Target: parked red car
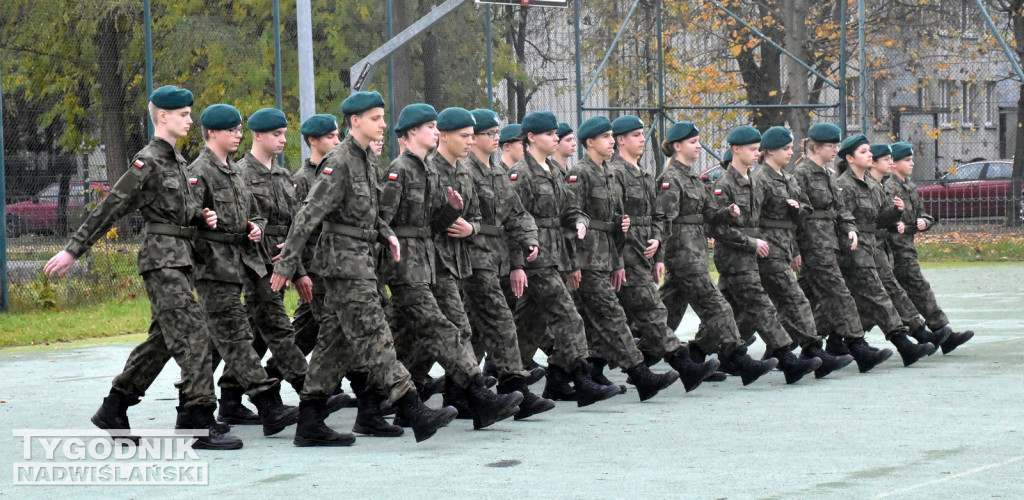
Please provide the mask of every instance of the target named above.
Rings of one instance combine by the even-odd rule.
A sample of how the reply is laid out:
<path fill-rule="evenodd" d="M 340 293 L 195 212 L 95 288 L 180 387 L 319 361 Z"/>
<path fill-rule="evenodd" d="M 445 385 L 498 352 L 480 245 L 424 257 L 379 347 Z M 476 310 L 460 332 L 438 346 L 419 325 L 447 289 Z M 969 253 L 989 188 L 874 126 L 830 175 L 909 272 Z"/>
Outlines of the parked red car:
<path fill-rule="evenodd" d="M 940 219 L 949 218 L 966 218 L 1005 217 L 1012 204 L 1013 200 L 1010 189 L 1013 160 L 990 160 L 967 163 L 955 168 L 938 179 L 937 184 L 920 186 L 916 190 L 923 200 L 926 212 Z"/>
<path fill-rule="evenodd" d="M 54 233 L 57 227 L 59 184 L 53 183 L 40 191 L 30 200 L 12 204 L 6 206 L 7 228 L 8 236 L 12 237 L 30 233 Z M 67 205 L 68 217 L 68 227 L 73 230 L 84 220 L 84 215 L 86 200 L 84 182 L 74 182 L 69 184 L 69 196 Z M 90 182 L 88 202 L 95 203 L 107 195 L 107 184 L 100 182 Z"/>

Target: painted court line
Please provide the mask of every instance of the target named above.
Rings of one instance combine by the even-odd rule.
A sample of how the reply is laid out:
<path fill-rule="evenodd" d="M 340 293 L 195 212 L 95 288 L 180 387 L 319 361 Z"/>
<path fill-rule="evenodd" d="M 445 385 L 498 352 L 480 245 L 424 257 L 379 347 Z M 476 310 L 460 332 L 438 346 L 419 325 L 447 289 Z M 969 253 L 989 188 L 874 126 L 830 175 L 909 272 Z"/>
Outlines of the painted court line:
<path fill-rule="evenodd" d="M 981 472 L 1011 464 L 1019 461 L 1024 460 L 1024 456 L 1018 456 L 1000 463 L 992 464 L 980 467 L 942 478 L 921 483 L 902 489 L 876 495 L 872 498 L 879 499 L 899 495 L 921 488 L 972 475 Z"/>

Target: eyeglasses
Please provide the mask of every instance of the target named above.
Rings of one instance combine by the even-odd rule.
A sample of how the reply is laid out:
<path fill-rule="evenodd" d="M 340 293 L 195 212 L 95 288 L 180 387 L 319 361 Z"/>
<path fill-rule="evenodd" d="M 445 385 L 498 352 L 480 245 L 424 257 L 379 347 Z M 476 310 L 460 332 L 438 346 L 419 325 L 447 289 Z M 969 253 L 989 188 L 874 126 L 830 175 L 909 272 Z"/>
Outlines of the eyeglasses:
<path fill-rule="evenodd" d="M 829 148 L 830 148 L 837 151 L 841 148 L 841 144 L 837 143 L 829 143 Z"/>
<path fill-rule="evenodd" d="M 498 138 L 499 136 L 499 132 L 497 131 L 491 131 L 489 132 L 483 132 L 475 134 L 476 135 L 481 135 L 486 136 L 492 139 Z"/>
<path fill-rule="evenodd" d="M 227 130 L 230 134 L 235 135 L 240 135 L 238 136 L 245 135 L 241 126 L 240 126 Z"/>

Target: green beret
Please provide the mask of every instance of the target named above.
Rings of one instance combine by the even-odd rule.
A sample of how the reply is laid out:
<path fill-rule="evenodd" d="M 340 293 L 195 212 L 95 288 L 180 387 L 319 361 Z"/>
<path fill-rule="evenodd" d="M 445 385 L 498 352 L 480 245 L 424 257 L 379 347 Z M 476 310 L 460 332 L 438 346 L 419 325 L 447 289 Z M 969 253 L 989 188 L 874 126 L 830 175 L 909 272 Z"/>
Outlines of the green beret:
<path fill-rule="evenodd" d="M 861 144 L 869 144 L 869 142 L 865 135 L 861 134 L 857 134 L 842 141 L 838 156 L 840 159 L 845 158 L 846 155 L 852 154 Z"/>
<path fill-rule="evenodd" d="M 892 155 L 892 151 L 889 145 L 884 143 L 870 144 L 870 150 L 873 157 L 876 160 L 883 157 Z"/>
<path fill-rule="evenodd" d="M 523 119 L 521 124 L 523 133 L 540 133 L 558 129 L 558 124 L 557 119 L 553 113 L 545 110 L 532 112 L 526 115 Z"/>
<path fill-rule="evenodd" d="M 522 128 L 520 124 L 508 124 L 501 129 L 499 137 L 499 146 L 503 145 L 506 143 L 519 141 L 521 140 Z"/>
<path fill-rule="evenodd" d="M 841 140 L 841 131 L 839 127 L 831 123 L 818 123 L 809 128 L 808 137 L 817 142 L 822 143 L 839 143 Z"/>
<path fill-rule="evenodd" d="M 282 128 L 286 128 L 288 125 L 287 119 L 283 111 L 275 108 L 263 108 L 253 113 L 247 121 L 247 127 L 254 132 L 266 132 Z"/>
<path fill-rule="evenodd" d="M 699 135 L 699 130 L 693 122 L 684 121 L 673 124 L 666 133 L 666 142 L 673 143 L 689 139 L 695 136 Z"/>
<path fill-rule="evenodd" d="M 761 141 L 761 135 L 758 130 L 751 126 L 740 126 L 731 131 L 727 138 L 728 144 L 732 146 L 740 146 L 758 143 Z"/>
<path fill-rule="evenodd" d="M 208 130 L 225 130 L 232 129 L 242 124 L 240 112 L 233 106 L 221 103 L 212 105 L 203 110 L 200 117 L 200 122 L 203 127 Z"/>
<path fill-rule="evenodd" d="M 167 85 L 155 89 L 150 96 L 149 101 L 158 108 L 168 110 L 172 110 L 187 107 L 192 105 L 194 101 L 193 95 L 189 90 L 180 88 L 172 85 Z"/>
<path fill-rule="evenodd" d="M 722 156 L 721 165 L 725 166 L 731 164 L 733 158 L 733 154 L 732 153 L 731 148 L 727 148 Z"/>
<path fill-rule="evenodd" d="M 335 116 L 330 114 L 315 114 L 302 123 L 300 129 L 301 136 L 312 137 L 321 137 L 339 129 L 337 121 Z"/>
<path fill-rule="evenodd" d="M 577 135 L 578 140 L 585 145 L 587 139 L 596 137 L 606 132 L 613 130 L 613 124 L 606 116 L 595 116 L 588 119 L 581 123 Z"/>
<path fill-rule="evenodd" d="M 556 134 L 560 141 L 566 136 L 573 133 L 574 131 L 571 126 L 567 123 L 563 122 L 559 122 Z"/>
<path fill-rule="evenodd" d="M 913 147 L 910 143 L 901 141 L 891 145 L 891 153 L 893 161 L 898 161 L 914 155 Z"/>
<path fill-rule="evenodd" d="M 346 116 L 359 114 L 370 109 L 377 108 L 385 108 L 385 103 L 380 93 L 376 91 L 355 91 L 342 102 L 341 108 L 342 114 Z"/>
<path fill-rule="evenodd" d="M 476 125 L 474 127 L 474 133 L 480 133 L 491 128 L 500 127 L 500 122 L 497 113 L 489 109 L 482 109 L 478 108 L 471 111 L 471 113 L 476 121 Z"/>
<path fill-rule="evenodd" d="M 423 103 L 415 103 L 407 106 L 400 113 L 395 130 L 397 134 L 401 135 L 408 130 L 429 122 L 437 120 L 438 116 L 433 106 Z"/>
<path fill-rule="evenodd" d="M 620 135 L 639 129 L 643 129 L 645 125 L 641 119 L 634 115 L 623 115 L 612 121 L 612 131 L 614 136 Z"/>
<path fill-rule="evenodd" d="M 773 150 L 782 148 L 793 141 L 793 134 L 786 127 L 776 126 L 768 129 L 761 137 L 761 147 L 765 150 Z"/>
<path fill-rule="evenodd" d="M 437 115 L 437 128 L 441 131 L 453 131 L 476 126 L 476 121 L 470 111 L 460 107 L 451 107 L 443 110 Z"/>

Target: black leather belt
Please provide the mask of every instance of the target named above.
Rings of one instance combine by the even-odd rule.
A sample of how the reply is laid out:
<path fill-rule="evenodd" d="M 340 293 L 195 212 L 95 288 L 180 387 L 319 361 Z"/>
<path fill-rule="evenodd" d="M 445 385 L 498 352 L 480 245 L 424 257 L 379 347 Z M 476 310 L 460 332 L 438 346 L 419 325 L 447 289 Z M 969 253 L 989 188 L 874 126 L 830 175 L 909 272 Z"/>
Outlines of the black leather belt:
<path fill-rule="evenodd" d="M 273 236 L 286 237 L 289 230 L 289 226 L 285 225 L 268 225 L 264 229 L 263 234 L 266 235 Z"/>
<path fill-rule="evenodd" d="M 602 221 L 595 220 L 591 220 L 588 225 L 588 230 L 595 230 L 608 233 L 614 232 L 618 228 L 621 232 L 621 226 L 613 223 Z"/>
<path fill-rule="evenodd" d="M 691 214 L 687 215 L 681 216 L 673 220 L 673 225 L 699 225 L 704 223 L 704 218 L 702 214 Z"/>
<path fill-rule="evenodd" d="M 321 227 L 322 231 L 351 237 L 371 242 L 375 240 L 378 233 L 376 230 L 370 229 L 364 229 L 333 222 L 323 221 Z"/>
<path fill-rule="evenodd" d="M 145 233 L 150 234 L 164 235 L 182 238 L 191 239 L 196 235 L 196 228 L 180 226 L 162 223 L 149 222 L 145 224 Z"/>
<path fill-rule="evenodd" d="M 812 213 L 806 216 L 806 219 L 835 219 L 837 213 L 833 210 L 829 210 L 817 211 L 817 210 Z"/>
<path fill-rule="evenodd" d="M 228 244 L 238 244 L 247 240 L 247 233 L 230 233 L 205 230 L 199 229 L 196 233 L 199 238 L 210 241 Z"/>
<path fill-rule="evenodd" d="M 535 218 L 535 222 L 538 228 L 556 228 L 560 227 L 560 218 L 556 217 L 551 217 L 547 218 Z"/>

